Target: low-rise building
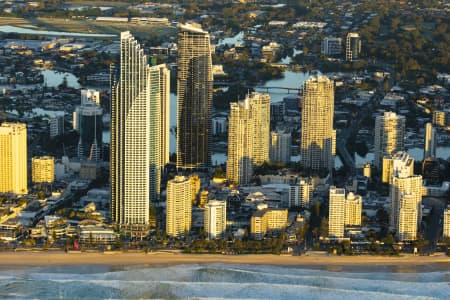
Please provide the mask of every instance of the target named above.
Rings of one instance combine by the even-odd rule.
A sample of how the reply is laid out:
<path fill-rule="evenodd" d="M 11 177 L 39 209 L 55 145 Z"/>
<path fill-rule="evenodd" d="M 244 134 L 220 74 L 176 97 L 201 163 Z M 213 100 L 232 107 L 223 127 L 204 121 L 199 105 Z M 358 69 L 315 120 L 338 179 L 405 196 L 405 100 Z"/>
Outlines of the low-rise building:
<path fill-rule="evenodd" d="M 251 235 L 256 239 L 261 239 L 267 234 L 278 234 L 287 227 L 288 219 L 288 209 L 271 209 L 267 208 L 259 209 L 253 214 L 251 218 Z"/>

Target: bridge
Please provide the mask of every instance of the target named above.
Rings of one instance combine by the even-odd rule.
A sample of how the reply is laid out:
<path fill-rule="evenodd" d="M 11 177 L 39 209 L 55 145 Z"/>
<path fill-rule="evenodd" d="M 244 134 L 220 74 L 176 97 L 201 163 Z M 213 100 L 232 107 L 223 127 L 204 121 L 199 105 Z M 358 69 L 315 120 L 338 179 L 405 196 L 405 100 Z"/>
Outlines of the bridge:
<path fill-rule="evenodd" d="M 281 93 L 286 93 L 291 94 L 291 90 L 294 94 L 298 94 L 301 92 L 301 88 L 299 87 L 280 86 L 253 86 L 255 87 L 250 87 L 252 88 L 256 91 L 264 91 L 268 93 L 270 92 L 268 91 L 277 91 Z"/>

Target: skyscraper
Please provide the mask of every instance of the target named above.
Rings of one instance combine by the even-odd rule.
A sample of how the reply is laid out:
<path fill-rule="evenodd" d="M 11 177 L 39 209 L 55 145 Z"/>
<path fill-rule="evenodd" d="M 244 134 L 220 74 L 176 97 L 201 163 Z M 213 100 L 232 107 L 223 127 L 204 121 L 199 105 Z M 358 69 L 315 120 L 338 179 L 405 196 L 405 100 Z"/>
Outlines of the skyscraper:
<path fill-rule="evenodd" d="M 27 129 L 25 124 L 19 123 L 10 123 L 4 122 L 0 127 L 0 193 L 27 194 Z"/>
<path fill-rule="evenodd" d="M 415 240 L 416 238 L 417 231 L 421 218 L 422 184 L 422 176 L 418 175 L 412 175 L 399 173 L 393 175 L 392 183 L 390 186 L 390 199 L 391 203 L 390 222 L 390 228 L 396 232 L 396 236 L 400 241 L 411 240 Z"/>
<path fill-rule="evenodd" d="M 191 24 L 179 25 L 178 40 L 178 61 L 177 90 L 178 100 L 177 123 L 177 167 L 189 169 L 210 167 L 211 163 L 211 121 L 213 86 L 212 64 L 210 38 L 209 34 L 198 26 Z"/>
<path fill-rule="evenodd" d="M 54 157 L 48 156 L 41 157 L 32 157 L 32 183 L 53 183 L 55 176 L 55 170 Z"/>
<path fill-rule="evenodd" d="M 282 132 L 271 132 L 270 147 L 270 162 L 280 162 L 289 163 L 291 158 L 291 134 Z"/>
<path fill-rule="evenodd" d="M 334 167 L 335 141 L 336 133 L 333 129 L 334 105 L 334 82 L 325 76 L 312 76 L 303 84 L 302 109 L 301 153 L 301 162 L 304 168 L 308 168 L 314 170 L 321 170 L 323 169 L 330 170 Z"/>
<path fill-rule="evenodd" d="M 147 57 L 143 49 L 129 32 L 122 32 L 120 43 L 120 66 L 117 77 L 112 76 L 111 99 L 111 204 L 113 222 L 124 226 L 135 225 L 147 226 L 149 222 L 149 202 L 158 200 L 160 191 L 160 180 L 162 165 L 162 136 L 168 136 L 163 130 L 169 129 L 162 124 L 167 124 L 168 112 L 160 108 L 166 100 L 169 87 L 166 76 L 168 71 L 165 65 L 149 66 Z"/>
<path fill-rule="evenodd" d="M 270 119 L 270 96 L 267 94 L 254 93 L 247 96 L 244 101 L 233 103 L 230 104 L 229 126 L 228 133 L 228 149 L 227 172 L 227 178 L 232 182 L 243 185 L 248 184 L 253 173 L 254 166 L 260 165 L 269 159 Z"/>
<path fill-rule="evenodd" d="M 190 231 L 191 227 L 192 213 L 192 202 L 191 198 L 192 188 L 190 179 L 184 176 L 177 176 L 173 179 L 168 181 L 167 186 L 166 220 L 166 231 L 168 235 L 173 237 L 180 236 Z"/>
<path fill-rule="evenodd" d="M 204 222 L 205 232 L 208 238 L 209 239 L 213 239 L 220 238 L 224 237 L 226 230 L 226 201 L 211 200 L 206 204 L 205 209 Z"/>
<path fill-rule="evenodd" d="M 360 54 L 361 50 L 361 40 L 359 35 L 360 34 L 351 32 L 347 34 L 346 41 L 346 60 L 349 61 L 353 61 L 359 59 Z"/>
<path fill-rule="evenodd" d="M 433 158 L 436 157 L 436 142 L 437 144 L 436 130 L 433 125 L 432 123 L 426 123 L 425 130 L 424 152 L 424 159 L 431 157 Z"/>
<path fill-rule="evenodd" d="M 405 121 L 405 117 L 397 114 L 393 112 L 384 112 L 384 114 L 376 117 L 375 123 L 374 152 L 374 163 L 376 167 L 380 170 L 382 166 L 382 161 L 384 156 L 389 155 L 393 155 L 395 152 L 404 150 Z"/>

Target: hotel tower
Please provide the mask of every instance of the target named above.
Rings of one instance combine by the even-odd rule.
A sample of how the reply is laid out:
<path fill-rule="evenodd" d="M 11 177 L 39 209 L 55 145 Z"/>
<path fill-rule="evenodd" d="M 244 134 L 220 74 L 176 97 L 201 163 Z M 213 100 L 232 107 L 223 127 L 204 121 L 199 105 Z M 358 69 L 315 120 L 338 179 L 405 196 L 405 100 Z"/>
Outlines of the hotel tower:
<path fill-rule="evenodd" d="M 178 64 L 177 87 L 178 102 L 177 121 L 177 168 L 189 169 L 204 168 L 209 167 L 211 163 L 211 121 L 213 86 L 212 64 L 210 38 L 208 33 L 197 26 L 192 24 L 179 25 L 178 40 Z"/>
<path fill-rule="evenodd" d="M 161 171 L 167 159 L 168 153 L 168 137 L 169 99 L 169 72 L 165 65 L 150 66 L 143 49 L 129 32 L 122 32 L 120 43 L 120 68 L 111 68 L 118 71 L 112 75 L 111 100 L 111 197 L 112 221 L 124 227 L 131 225 L 149 225 L 149 210 L 150 202 L 159 201 Z"/>

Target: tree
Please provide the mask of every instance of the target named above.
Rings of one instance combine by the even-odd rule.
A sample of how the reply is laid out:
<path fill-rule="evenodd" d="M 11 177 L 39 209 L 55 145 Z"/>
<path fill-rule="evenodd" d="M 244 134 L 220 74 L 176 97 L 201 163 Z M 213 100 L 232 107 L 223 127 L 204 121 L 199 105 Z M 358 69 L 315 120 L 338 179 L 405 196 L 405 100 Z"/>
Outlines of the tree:
<path fill-rule="evenodd" d="M 323 237 L 329 236 L 328 235 L 328 226 L 329 226 L 328 222 L 328 218 L 324 217 L 321 222 L 320 224 L 319 231 L 319 235 Z"/>

